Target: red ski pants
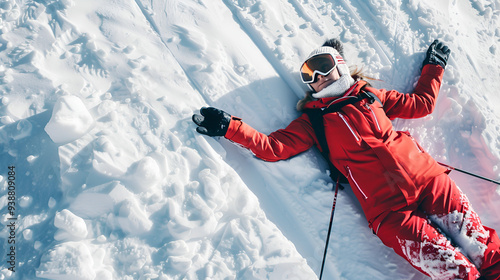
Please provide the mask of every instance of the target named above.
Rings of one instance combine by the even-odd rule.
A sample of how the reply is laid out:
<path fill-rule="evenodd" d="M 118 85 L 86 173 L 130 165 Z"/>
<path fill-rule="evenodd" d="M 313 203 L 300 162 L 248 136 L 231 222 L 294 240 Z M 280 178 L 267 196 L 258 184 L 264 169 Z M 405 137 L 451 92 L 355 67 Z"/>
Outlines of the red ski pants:
<path fill-rule="evenodd" d="M 422 192 L 418 202 L 397 211 L 392 211 L 375 220 L 372 225 L 377 235 L 385 245 L 392 248 L 398 254 L 404 258 L 418 270 L 434 279 L 479 279 L 500 279 L 500 241 L 496 231 L 490 228 L 483 226 L 478 216 L 471 207 L 467 198 L 454 183 L 447 174 L 442 174 L 431 181 Z"/>

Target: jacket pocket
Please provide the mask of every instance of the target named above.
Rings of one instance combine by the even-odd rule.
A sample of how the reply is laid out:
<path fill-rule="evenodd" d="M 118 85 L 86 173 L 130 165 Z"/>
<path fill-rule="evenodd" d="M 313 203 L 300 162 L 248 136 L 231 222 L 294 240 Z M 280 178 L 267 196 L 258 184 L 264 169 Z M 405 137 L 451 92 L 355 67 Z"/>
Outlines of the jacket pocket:
<path fill-rule="evenodd" d="M 365 200 L 368 199 L 367 195 L 365 194 L 357 182 L 355 178 L 354 178 L 350 168 L 348 167 L 350 166 L 346 166 L 346 169 L 348 174 L 348 178 L 350 178 L 353 183 L 358 190 L 363 196 Z"/>

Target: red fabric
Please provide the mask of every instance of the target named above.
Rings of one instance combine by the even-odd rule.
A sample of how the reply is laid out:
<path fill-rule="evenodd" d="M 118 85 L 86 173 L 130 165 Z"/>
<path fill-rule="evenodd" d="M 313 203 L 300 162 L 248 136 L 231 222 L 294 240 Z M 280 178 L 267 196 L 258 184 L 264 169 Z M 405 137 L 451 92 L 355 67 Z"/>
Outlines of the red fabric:
<path fill-rule="evenodd" d="M 426 65 L 413 94 L 408 94 L 365 87 L 367 91 L 374 93 L 382 103 L 368 104 L 365 100 L 342 108 L 339 112 L 324 115 L 325 132 L 330 152 L 330 160 L 347 178 L 362 207 L 371 227 L 385 244 L 393 249 L 419 270 L 435 279 L 477 279 L 479 275 L 478 269 L 486 279 L 500 279 L 500 242 L 494 229 L 483 227 L 477 215 L 471 208 L 467 199 L 449 178 L 444 167 L 440 166 L 407 132 L 394 131 L 391 120 L 395 118 L 419 118 L 433 112 L 444 69 L 435 65 Z M 287 126 L 268 135 L 260 133 L 237 118 L 233 118 L 225 137 L 250 149 L 257 157 L 269 161 L 287 159 L 316 145 L 320 148 L 307 114 L 303 114 Z M 325 108 L 336 98 L 326 98 L 306 103 L 306 108 Z M 366 83 L 360 80 L 347 94 L 356 95 Z M 458 251 L 441 232 L 452 238 L 464 250 Z"/>
<path fill-rule="evenodd" d="M 433 112 L 444 69 L 435 65 L 426 65 L 413 94 L 403 94 L 396 91 L 379 90 L 368 87 L 364 89 L 375 94 L 382 103 L 369 104 L 365 101 L 345 106 L 338 112 L 324 115 L 325 132 L 330 151 L 330 160 L 347 178 L 362 207 L 371 227 L 385 244 L 393 249 L 419 270 L 435 279 L 478 279 L 480 271 L 485 279 L 500 279 L 500 241 L 495 231 L 482 225 L 480 219 L 470 206 L 467 199 L 446 174 L 446 169 L 438 164 L 407 132 L 394 131 L 391 120 L 395 118 L 418 118 Z M 237 118 L 233 118 L 225 137 L 250 149 L 257 157 L 269 161 L 287 159 L 316 145 L 320 148 L 307 114 L 303 114 L 287 126 L 268 135 L 260 133 Z M 306 108 L 323 108 L 334 102 L 336 98 L 326 98 L 306 103 Z M 360 80 L 347 94 L 356 95 L 366 83 Z M 463 249 L 459 251 L 441 232 L 448 236 Z"/>
<path fill-rule="evenodd" d="M 484 278 L 482 279 L 495 280 L 500 280 L 500 240 L 498 235 L 494 229 L 484 226 L 485 229 L 491 233 L 487 241 L 488 246 L 486 250 L 482 265 L 480 268 L 481 273 Z"/>
<path fill-rule="evenodd" d="M 483 226 L 478 216 L 471 207 L 467 198 L 446 174 L 441 174 L 431 181 L 422 191 L 418 203 L 413 204 L 396 211 L 389 212 L 377 218 L 373 224 L 377 235 L 386 246 L 393 248 L 395 252 L 407 260 L 416 268 L 433 279 L 477 279 L 481 272 L 482 279 L 500 279 L 500 243 L 497 233 L 492 229 Z M 461 250 L 456 249 L 442 233 L 446 234 Z"/>
<path fill-rule="evenodd" d="M 405 94 L 395 91 L 379 90 L 372 88 L 364 88 L 377 95 L 383 104 L 375 103 L 370 105 L 363 101 L 343 107 L 340 112 L 325 115 L 325 132 L 330 151 L 330 159 L 337 169 L 348 178 L 369 222 L 387 210 L 398 209 L 415 202 L 418 198 L 421 187 L 426 185 L 432 178 L 446 171 L 445 167 L 439 166 L 433 158 L 422 149 L 407 132 L 398 132 L 393 129 L 391 119 L 398 118 L 416 118 L 425 116 L 433 111 L 444 71 L 440 66 L 426 64 L 413 94 Z M 269 135 L 262 134 L 240 120 L 233 118 L 225 137 L 250 149 L 258 157 L 267 161 L 275 161 L 289 158 L 310 148 L 318 143 L 307 114 L 303 114 L 284 129 L 277 130 Z M 327 107 L 335 98 L 326 98 L 307 103 L 305 108 L 316 108 Z M 350 93 L 356 95 L 366 83 L 360 80 Z"/>

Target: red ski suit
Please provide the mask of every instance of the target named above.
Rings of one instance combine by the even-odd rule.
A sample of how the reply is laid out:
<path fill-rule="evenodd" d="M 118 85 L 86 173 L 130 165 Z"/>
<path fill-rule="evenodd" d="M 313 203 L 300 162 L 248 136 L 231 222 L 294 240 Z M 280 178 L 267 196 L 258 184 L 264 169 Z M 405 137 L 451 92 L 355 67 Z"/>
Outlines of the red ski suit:
<path fill-rule="evenodd" d="M 443 218 L 453 211 L 473 211 L 469 206 L 464 208 L 465 198 L 458 204 L 450 203 L 455 195 L 462 195 L 446 174 L 447 169 L 438 164 L 415 140 L 408 132 L 394 131 L 391 120 L 398 118 L 418 118 L 428 115 L 433 111 L 440 87 L 444 69 L 436 65 L 425 65 L 414 93 L 406 94 L 395 91 L 380 90 L 365 86 L 366 82 L 359 80 L 345 95 L 357 95 L 362 88 L 376 95 L 382 103 L 376 102 L 370 105 L 366 99 L 354 104 L 345 106 L 338 112 L 324 115 L 325 134 L 330 152 L 330 161 L 348 180 L 365 214 L 371 228 L 376 232 L 380 230 L 388 236 L 378 235 L 386 245 L 391 247 L 419 270 L 436 279 L 448 279 L 443 271 L 437 272 L 438 268 L 426 268 L 411 257 L 412 252 L 404 251 L 408 246 L 403 241 L 410 240 L 421 244 L 414 250 L 433 251 L 423 247 L 426 239 L 434 239 L 435 243 L 444 243 L 441 237 L 429 237 L 436 230 L 426 223 L 425 212 L 432 213 L 437 217 Z M 260 133 L 234 116 L 224 137 L 248 148 L 258 157 L 267 161 L 276 161 L 290 158 L 314 146 L 320 148 L 308 116 L 305 112 L 287 126 L 268 135 Z M 478 261 L 477 266 L 487 263 L 498 268 L 494 274 L 500 275 L 500 264 L 499 241 L 494 230 L 483 228 L 476 214 L 477 219 L 473 223 L 481 231 L 479 235 L 486 236 L 483 243 L 495 243 L 492 249 L 496 252 L 485 260 Z M 456 274 L 450 274 L 450 279 L 461 277 L 468 279 L 476 279 L 479 275 L 473 264 L 469 263 L 460 265 L 456 262 L 462 263 L 462 256 L 454 256 L 454 264 L 445 266 L 440 269 L 448 270 L 458 267 Z M 324 98 L 306 103 L 305 109 L 325 108 L 338 98 Z M 432 197 L 432 207 L 442 208 L 442 211 L 419 209 L 419 205 L 424 205 L 428 197 Z M 434 257 L 446 262 L 437 252 L 447 246 L 454 249 L 450 244 L 442 244 L 436 248 Z M 452 190 L 439 202 L 435 200 L 441 189 Z M 403 224 L 414 220 L 416 224 L 408 224 L 409 228 L 405 231 Z M 466 222 L 469 216 L 463 215 L 462 223 Z M 422 230 L 433 231 L 422 236 Z M 398 235 L 397 230 L 406 232 Z M 401 219 L 395 218 L 402 213 Z M 436 186 L 444 182 L 445 186 Z M 464 234 L 473 235 L 472 231 Z"/>

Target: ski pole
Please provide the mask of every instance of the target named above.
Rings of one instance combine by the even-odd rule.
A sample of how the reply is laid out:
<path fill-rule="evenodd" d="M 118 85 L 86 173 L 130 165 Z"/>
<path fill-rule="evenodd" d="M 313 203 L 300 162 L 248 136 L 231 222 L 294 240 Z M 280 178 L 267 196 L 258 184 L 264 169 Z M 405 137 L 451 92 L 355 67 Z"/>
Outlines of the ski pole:
<path fill-rule="evenodd" d="M 327 237 L 326 241 L 325 246 L 322 263 L 321 268 L 321 270 L 319 280 L 323 279 L 322 278 L 324 267 L 326 259 L 327 250 L 329 242 L 332 226 L 334 214 L 336 203 L 339 187 L 340 184 L 337 180 L 334 198 L 332 208 L 329 226 Z"/>
<path fill-rule="evenodd" d="M 451 166 L 440 162 L 437 162 L 441 165 L 450 169 L 451 170 L 455 170 L 471 176 L 484 180 L 500 185 L 500 182 L 495 180 L 484 177 L 467 171 Z"/>

